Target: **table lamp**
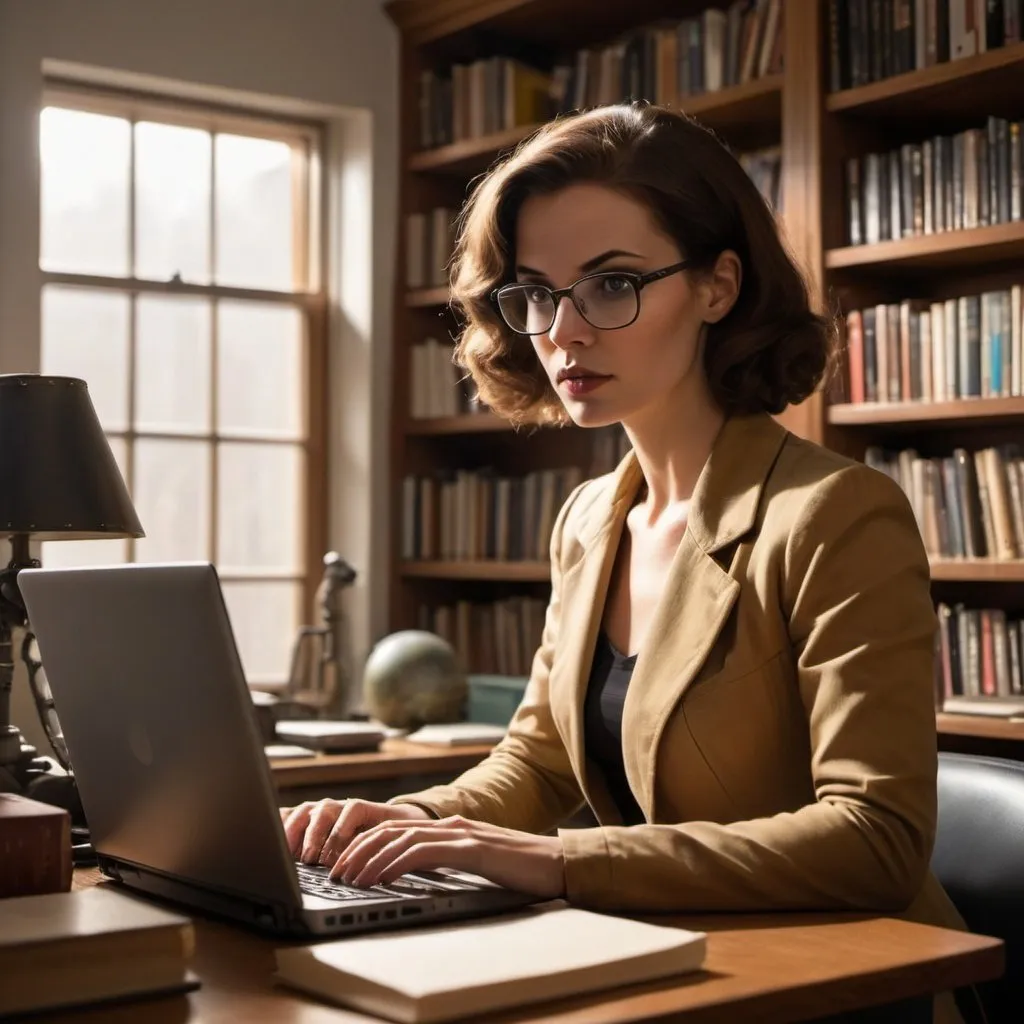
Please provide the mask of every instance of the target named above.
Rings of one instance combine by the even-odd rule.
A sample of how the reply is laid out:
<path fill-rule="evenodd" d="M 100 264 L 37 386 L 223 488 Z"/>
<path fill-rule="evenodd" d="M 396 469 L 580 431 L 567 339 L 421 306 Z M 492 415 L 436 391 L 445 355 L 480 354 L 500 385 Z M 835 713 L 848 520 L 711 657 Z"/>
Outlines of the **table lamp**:
<path fill-rule="evenodd" d="M 26 664 L 42 725 L 64 769 L 71 768 L 40 663 L 31 656 L 33 640 L 17 581 L 19 570 L 41 564 L 30 555 L 30 541 L 71 540 L 145 536 L 84 382 L 77 378 L 32 374 L 0 375 L 0 537 L 11 540 L 11 560 L 5 569 L 0 569 L 0 792 L 18 792 L 44 799 L 36 784 L 53 766 L 24 741 L 18 728 L 10 722 L 10 702 L 14 671 L 13 630 L 26 628 L 21 655 Z"/>

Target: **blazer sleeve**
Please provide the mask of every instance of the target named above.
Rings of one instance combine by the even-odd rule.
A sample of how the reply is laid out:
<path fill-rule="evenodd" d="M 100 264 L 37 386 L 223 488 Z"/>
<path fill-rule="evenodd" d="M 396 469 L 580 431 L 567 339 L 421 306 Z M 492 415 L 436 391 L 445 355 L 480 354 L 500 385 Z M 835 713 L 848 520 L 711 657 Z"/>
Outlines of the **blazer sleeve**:
<path fill-rule="evenodd" d="M 389 803 L 413 803 L 437 817 L 456 815 L 523 831 L 539 833 L 550 831 L 581 807 L 584 799 L 562 739 L 552 719 L 548 694 L 548 680 L 554 651 L 558 641 L 561 605 L 562 540 L 570 510 L 586 483 L 573 490 L 555 520 L 550 547 L 552 587 L 540 645 L 535 655 L 525 695 L 504 737 L 484 761 L 463 773 L 451 783 L 392 798 Z"/>
<path fill-rule="evenodd" d="M 784 550 L 780 598 L 789 626 L 798 685 L 809 728 L 815 801 L 790 813 L 724 824 L 703 821 L 559 831 L 565 854 L 567 897 L 575 903 L 606 909 L 723 910 L 825 909 L 904 910 L 920 892 L 929 864 L 937 816 L 934 696 L 934 641 L 937 624 L 930 595 L 928 562 L 909 502 L 894 481 L 871 468 L 847 467 L 815 488 L 792 527 Z"/>

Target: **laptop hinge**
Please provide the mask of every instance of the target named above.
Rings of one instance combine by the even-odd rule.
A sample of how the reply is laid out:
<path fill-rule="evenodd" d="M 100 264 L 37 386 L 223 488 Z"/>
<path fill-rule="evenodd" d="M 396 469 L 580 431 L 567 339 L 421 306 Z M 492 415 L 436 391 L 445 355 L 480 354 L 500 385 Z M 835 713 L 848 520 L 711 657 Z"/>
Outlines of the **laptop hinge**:
<path fill-rule="evenodd" d="M 291 934 L 310 932 L 299 908 L 289 907 L 254 897 L 225 892 L 182 880 L 127 862 L 100 856 L 97 863 L 104 875 L 128 888 L 175 903 L 182 904 L 265 931 L 270 931 Z"/>

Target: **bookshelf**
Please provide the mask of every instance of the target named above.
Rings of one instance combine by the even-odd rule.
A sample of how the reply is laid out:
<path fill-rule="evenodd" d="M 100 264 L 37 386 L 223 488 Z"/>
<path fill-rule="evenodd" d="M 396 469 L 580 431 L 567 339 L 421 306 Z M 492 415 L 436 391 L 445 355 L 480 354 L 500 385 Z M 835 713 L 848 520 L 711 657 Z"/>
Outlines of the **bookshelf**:
<path fill-rule="evenodd" d="M 665 30 L 678 31 L 674 60 L 681 78 L 670 89 L 656 72 L 644 81 L 646 98 L 675 103 L 715 130 L 740 154 L 770 153 L 777 164 L 774 198 L 783 232 L 822 306 L 841 313 L 916 300 L 936 305 L 1024 283 L 1024 220 L 1017 217 L 968 218 L 939 231 L 936 193 L 927 234 L 912 222 L 918 210 L 910 199 L 907 232 L 853 239 L 848 228 L 850 162 L 916 145 L 940 135 L 988 131 L 987 119 L 1024 120 L 1024 42 L 997 41 L 990 25 L 984 52 L 939 61 L 927 34 L 881 40 L 877 68 L 864 55 L 865 40 L 838 16 L 864 0 L 839 5 L 826 0 L 754 0 L 747 5 L 704 2 L 648 0 L 598 6 L 583 0 L 397 0 L 387 7 L 401 34 L 401 144 L 400 237 L 394 319 L 390 614 L 392 628 L 431 624 L 430 608 L 443 607 L 457 625 L 459 604 L 545 597 L 549 570 L 534 536 L 521 557 L 424 557 L 408 528 L 409 480 L 480 473 L 474 485 L 491 502 L 500 480 L 602 469 L 617 448 L 607 438 L 598 444 L 575 430 L 515 432 L 494 417 L 462 405 L 454 414 L 410 416 L 414 351 L 428 336 L 447 346 L 458 330 L 441 276 L 430 279 L 430 257 L 410 284 L 409 257 L 420 244 L 406 228 L 408 215 L 460 207 L 472 179 L 528 135 L 553 112 L 530 102 L 495 113 L 475 93 L 500 79 L 517 94 L 529 92 L 530 73 L 508 67 L 522 63 L 551 72 L 554 96 L 595 98 L 578 84 L 584 67 L 597 82 L 604 61 L 621 59 L 628 41 L 649 34 L 658 55 Z M 891 401 L 866 401 L 851 392 L 848 347 L 844 382 L 779 417 L 794 432 L 862 459 L 874 448 L 913 449 L 934 460 L 956 449 L 995 447 L 1014 441 L 1024 427 L 1024 394 L 894 394 Z M 714 26 L 744 7 L 767 19 L 773 5 L 779 7 L 778 39 L 754 59 L 755 75 L 730 75 L 728 54 L 712 90 L 678 88 L 701 83 L 693 50 L 683 71 L 682 21 L 714 42 Z M 1012 613 L 1024 612 L 1024 541 L 1015 559 L 932 555 L 936 601 L 977 600 Z M 944 743 L 1024 742 L 1024 725 L 938 714 Z M 937 154 L 954 143 L 934 143 Z"/>

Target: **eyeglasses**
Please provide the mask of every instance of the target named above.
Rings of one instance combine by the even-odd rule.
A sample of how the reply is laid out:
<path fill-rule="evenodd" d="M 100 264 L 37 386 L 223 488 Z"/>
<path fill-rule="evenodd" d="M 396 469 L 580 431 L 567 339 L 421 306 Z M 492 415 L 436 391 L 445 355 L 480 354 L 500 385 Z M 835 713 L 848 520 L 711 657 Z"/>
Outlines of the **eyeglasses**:
<path fill-rule="evenodd" d="M 490 295 L 506 324 L 516 333 L 533 336 L 548 333 L 554 324 L 559 304 L 564 297 L 568 296 L 581 317 L 594 328 L 605 330 L 621 329 L 630 325 L 637 319 L 640 309 L 640 293 L 645 286 L 687 268 L 691 261 L 682 261 L 667 267 L 642 274 L 624 271 L 607 271 L 585 276 L 565 289 L 552 289 L 538 283 L 510 283 L 495 289 Z"/>

